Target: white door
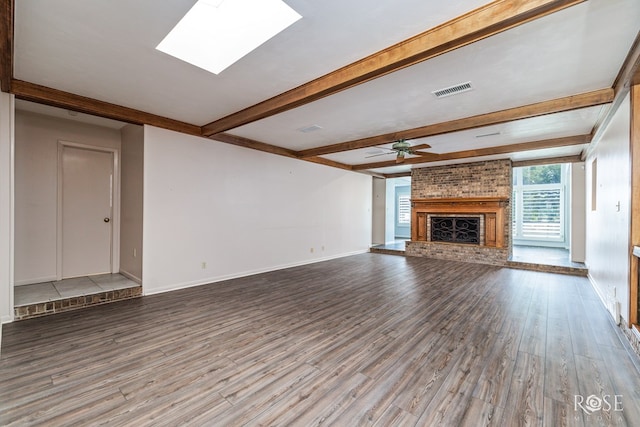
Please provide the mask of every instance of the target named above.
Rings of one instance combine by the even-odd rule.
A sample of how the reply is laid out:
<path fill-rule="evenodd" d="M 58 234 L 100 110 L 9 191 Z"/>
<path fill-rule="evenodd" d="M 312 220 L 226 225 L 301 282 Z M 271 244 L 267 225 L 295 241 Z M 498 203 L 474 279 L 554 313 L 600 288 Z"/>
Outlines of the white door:
<path fill-rule="evenodd" d="M 65 146 L 62 153 L 62 213 L 62 251 L 61 256 L 62 278 L 76 277 L 111 272 L 112 259 L 112 234 L 113 168 L 114 164 L 113 153 Z"/>

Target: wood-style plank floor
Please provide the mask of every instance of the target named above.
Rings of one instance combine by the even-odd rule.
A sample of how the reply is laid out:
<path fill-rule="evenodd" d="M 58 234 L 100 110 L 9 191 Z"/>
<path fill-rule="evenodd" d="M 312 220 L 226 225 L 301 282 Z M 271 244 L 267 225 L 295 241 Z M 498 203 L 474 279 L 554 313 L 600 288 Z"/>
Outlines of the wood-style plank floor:
<path fill-rule="evenodd" d="M 472 264 L 374 254 L 361 255 L 5 325 L 0 363 L 0 425 L 227 426 L 359 426 L 599 425 L 640 426 L 640 379 L 638 358 L 631 353 L 585 278 Z M 584 397 L 582 408 L 575 406 L 576 395 Z"/>

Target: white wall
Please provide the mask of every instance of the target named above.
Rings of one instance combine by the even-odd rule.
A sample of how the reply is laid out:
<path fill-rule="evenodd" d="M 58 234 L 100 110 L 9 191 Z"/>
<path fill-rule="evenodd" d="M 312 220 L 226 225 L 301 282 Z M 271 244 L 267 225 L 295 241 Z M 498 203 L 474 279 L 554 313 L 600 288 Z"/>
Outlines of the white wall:
<path fill-rule="evenodd" d="M 57 190 L 57 181 L 58 141 L 62 140 L 89 145 L 119 149 L 121 139 L 119 130 L 113 129 L 27 112 L 17 111 L 15 117 L 15 285 L 56 280 Z"/>
<path fill-rule="evenodd" d="M 13 321 L 13 208 L 14 204 L 13 187 L 14 159 L 14 96 L 0 91 L 0 324 Z M 0 339 L 1 337 L 1 325 L 0 327 Z"/>
<path fill-rule="evenodd" d="M 145 125 L 144 162 L 143 288 L 146 295 L 335 257 L 368 251 L 371 242 L 372 218 L 372 177 L 364 175 L 286 158 L 152 127 Z"/>
<path fill-rule="evenodd" d="M 570 254 L 572 262 L 577 262 L 584 263 L 586 255 L 586 205 L 585 166 L 584 162 L 570 164 L 570 192 L 571 202 L 570 212 L 571 218 L 569 222 L 570 226 Z"/>
<path fill-rule="evenodd" d="M 630 138 L 630 103 L 628 95 L 613 118 L 595 149 L 586 160 L 587 190 L 587 241 L 586 262 L 592 282 L 610 311 L 612 311 L 611 303 L 620 302 L 622 315 L 628 320 L 629 306 L 629 243 L 630 221 L 630 154 L 629 150 Z M 596 201 L 596 211 L 591 210 L 592 161 L 597 158 Z"/>
<path fill-rule="evenodd" d="M 372 222 L 373 220 L 372 229 L 372 244 L 376 245 L 385 243 L 385 228 L 386 198 L 386 180 L 379 178 L 373 178 L 373 209 Z"/>
<path fill-rule="evenodd" d="M 142 271 L 143 201 L 144 128 L 142 126 L 128 125 L 121 129 L 122 140 L 121 153 L 121 176 L 120 255 L 120 272 L 141 283 Z"/>

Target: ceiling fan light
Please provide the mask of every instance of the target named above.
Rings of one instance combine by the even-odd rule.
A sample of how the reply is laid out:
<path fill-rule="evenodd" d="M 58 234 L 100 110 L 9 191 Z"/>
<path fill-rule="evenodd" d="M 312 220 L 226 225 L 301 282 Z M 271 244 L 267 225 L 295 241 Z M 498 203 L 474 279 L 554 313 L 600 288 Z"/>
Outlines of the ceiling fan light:
<path fill-rule="evenodd" d="M 404 139 L 399 139 L 401 140 L 397 140 L 392 146 L 392 149 L 397 150 L 407 149 L 411 147 L 411 144 L 407 141 Z"/>

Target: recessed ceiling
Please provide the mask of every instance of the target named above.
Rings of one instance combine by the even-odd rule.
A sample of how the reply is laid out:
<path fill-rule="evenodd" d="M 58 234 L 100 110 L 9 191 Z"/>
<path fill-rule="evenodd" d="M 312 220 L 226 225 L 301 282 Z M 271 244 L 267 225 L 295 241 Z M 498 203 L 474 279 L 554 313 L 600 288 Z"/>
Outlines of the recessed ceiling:
<path fill-rule="evenodd" d="M 636 0 L 588 0 L 539 17 L 425 60 L 308 102 L 301 102 L 228 130 L 223 140 L 246 146 L 296 157 L 306 157 L 300 151 L 386 136 L 378 143 L 347 151 L 327 150 L 319 160 L 343 167 L 388 160 L 385 156 L 370 158 L 376 147 L 389 148 L 396 134 L 423 127 L 447 124 L 548 102 L 551 111 L 474 125 L 410 141 L 414 144 L 429 143 L 429 153 L 442 154 L 591 134 L 608 109 L 610 99 L 553 111 L 552 102 L 569 103 L 577 95 L 607 90 L 613 95 L 612 87 L 640 31 L 640 2 Z M 508 9 L 509 0 L 492 3 L 485 0 L 428 1 L 422 0 L 395 1 L 383 0 L 373 3 L 365 0 L 309 2 L 304 0 L 286 0 L 287 4 L 304 17 L 260 46 L 217 76 L 172 58 L 156 50 L 156 46 L 194 4 L 195 0 L 166 2 L 136 1 L 82 2 L 23 0 L 15 3 L 14 78 L 28 82 L 183 122 L 199 127 L 254 106 L 371 55 L 449 21 L 470 19 L 472 10 L 504 4 Z M 530 159 L 581 154 L 585 144 L 514 152 L 479 157 L 403 165 L 374 166 L 372 172 L 386 174 L 405 172 L 415 167 L 492 158 Z M 473 90 L 438 99 L 431 92 L 470 81 Z M 513 10 L 527 5 L 514 0 Z"/>

